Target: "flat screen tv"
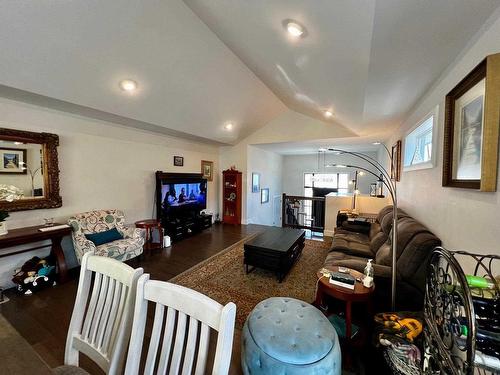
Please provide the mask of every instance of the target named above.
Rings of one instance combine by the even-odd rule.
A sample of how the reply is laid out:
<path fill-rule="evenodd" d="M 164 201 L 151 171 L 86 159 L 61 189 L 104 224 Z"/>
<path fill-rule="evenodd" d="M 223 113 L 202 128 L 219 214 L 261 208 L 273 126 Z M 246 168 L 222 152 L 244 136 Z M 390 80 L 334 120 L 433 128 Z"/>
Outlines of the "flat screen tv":
<path fill-rule="evenodd" d="M 191 173 L 167 173 L 159 171 L 156 174 L 156 189 L 157 217 L 164 225 L 173 220 L 191 218 L 199 214 L 201 210 L 206 209 L 207 203 L 207 180 L 203 178 L 201 174 Z"/>
<path fill-rule="evenodd" d="M 207 191 L 206 180 L 201 181 L 193 183 L 194 182 L 162 183 L 161 188 L 162 205 L 165 206 L 172 207 L 195 206 L 201 210 L 206 208 L 206 195 Z"/>

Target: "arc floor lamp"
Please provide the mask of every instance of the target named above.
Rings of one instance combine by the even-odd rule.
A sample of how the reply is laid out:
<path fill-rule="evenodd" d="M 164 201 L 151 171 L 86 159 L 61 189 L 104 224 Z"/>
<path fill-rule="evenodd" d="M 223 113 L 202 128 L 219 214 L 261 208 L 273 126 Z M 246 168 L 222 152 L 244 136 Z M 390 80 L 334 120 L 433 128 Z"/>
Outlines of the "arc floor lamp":
<path fill-rule="evenodd" d="M 369 156 L 359 152 L 349 151 L 336 148 L 323 149 L 324 152 L 331 152 L 335 154 L 344 154 L 353 156 L 370 164 L 379 174 L 374 173 L 373 170 L 357 165 L 327 164 L 328 167 L 346 168 L 355 168 L 366 172 L 376 177 L 379 183 L 382 183 L 387 189 L 391 198 L 393 206 L 392 239 L 391 249 L 392 253 L 391 287 L 391 309 L 395 312 L 396 302 L 396 288 L 397 266 L 397 243 L 398 239 L 397 226 L 398 211 L 397 210 L 397 192 L 396 181 L 391 178 L 391 173 L 377 160 Z M 392 156 L 388 149 L 383 143 L 375 142 L 374 145 L 382 145 L 387 153 L 389 158 L 391 167 L 394 165 Z"/>

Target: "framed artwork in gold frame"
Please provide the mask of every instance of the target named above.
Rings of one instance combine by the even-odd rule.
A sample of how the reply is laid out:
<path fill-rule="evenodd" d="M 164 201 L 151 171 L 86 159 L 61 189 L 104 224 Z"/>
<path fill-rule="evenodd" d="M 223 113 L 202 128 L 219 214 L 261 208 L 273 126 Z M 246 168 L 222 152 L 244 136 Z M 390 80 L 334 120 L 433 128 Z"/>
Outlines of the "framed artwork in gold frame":
<path fill-rule="evenodd" d="M 496 191 L 497 179 L 500 114 L 500 54 L 494 54 L 487 57 L 454 87 L 447 95 L 445 101 L 445 120 L 443 152 L 443 171 L 442 186 L 475 189 L 486 192 Z"/>
<path fill-rule="evenodd" d="M 208 180 L 209 181 L 213 181 L 213 162 L 211 161 L 202 160 L 201 163 L 201 169 L 202 177 Z"/>

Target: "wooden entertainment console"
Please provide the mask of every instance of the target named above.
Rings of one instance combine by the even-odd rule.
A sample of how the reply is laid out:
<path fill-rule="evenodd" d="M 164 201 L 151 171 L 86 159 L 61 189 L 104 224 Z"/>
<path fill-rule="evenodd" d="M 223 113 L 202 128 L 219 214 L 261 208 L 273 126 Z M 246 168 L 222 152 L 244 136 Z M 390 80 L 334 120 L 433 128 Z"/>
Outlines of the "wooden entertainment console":
<path fill-rule="evenodd" d="M 193 199 L 193 203 L 186 202 L 186 204 L 181 204 L 180 199 L 174 204 L 169 204 L 162 192 L 162 186 L 167 185 L 200 184 L 200 196 L 205 195 L 205 199 L 204 203 L 206 204 L 206 185 L 207 181 L 203 179 L 202 174 L 192 173 L 167 173 L 160 171 L 156 171 L 156 198 L 157 218 L 160 222 L 166 234 L 171 237 L 172 241 L 177 241 L 199 232 L 212 226 L 212 215 L 204 215 L 199 212 L 206 207 L 203 205 L 199 204 Z M 205 192 L 201 187 L 205 185 Z"/>

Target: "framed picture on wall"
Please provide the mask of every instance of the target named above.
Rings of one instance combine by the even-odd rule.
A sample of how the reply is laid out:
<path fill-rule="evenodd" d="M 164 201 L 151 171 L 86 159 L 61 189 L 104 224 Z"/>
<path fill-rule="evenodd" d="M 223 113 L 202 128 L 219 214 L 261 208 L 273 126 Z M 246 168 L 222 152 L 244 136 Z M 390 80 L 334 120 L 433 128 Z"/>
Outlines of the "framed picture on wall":
<path fill-rule="evenodd" d="M 258 173 L 252 173 L 252 193 L 258 193 L 260 190 L 260 174 Z"/>
<path fill-rule="evenodd" d="M 392 179 L 399 182 L 400 181 L 401 173 L 401 144 L 402 144 L 401 140 L 399 140 L 392 146 L 391 151 L 391 161 L 392 159 L 391 168 L 391 179 Z"/>
<path fill-rule="evenodd" d="M 202 177 L 207 179 L 209 181 L 213 181 L 213 162 L 211 161 L 202 160 L 201 163 L 201 169 Z"/>
<path fill-rule="evenodd" d="M 448 93 L 445 102 L 445 118 L 442 186 L 477 189 L 484 191 L 496 191 L 498 158 L 500 107 L 500 54 L 495 54 L 487 57 Z"/>
<path fill-rule="evenodd" d="M 262 188 L 261 191 L 261 204 L 264 204 L 269 202 L 269 188 Z"/>
<path fill-rule="evenodd" d="M 184 162 L 184 158 L 181 156 L 175 156 L 173 157 L 174 161 L 173 159 L 174 166 L 183 166 Z"/>
<path fill-rule="evenodd" d="M 26 174 L 27 170 L 24 165 L 26 162 L 27 149 L 18 149 L 0 148 L 0 173 L 9 174 Z"/>

